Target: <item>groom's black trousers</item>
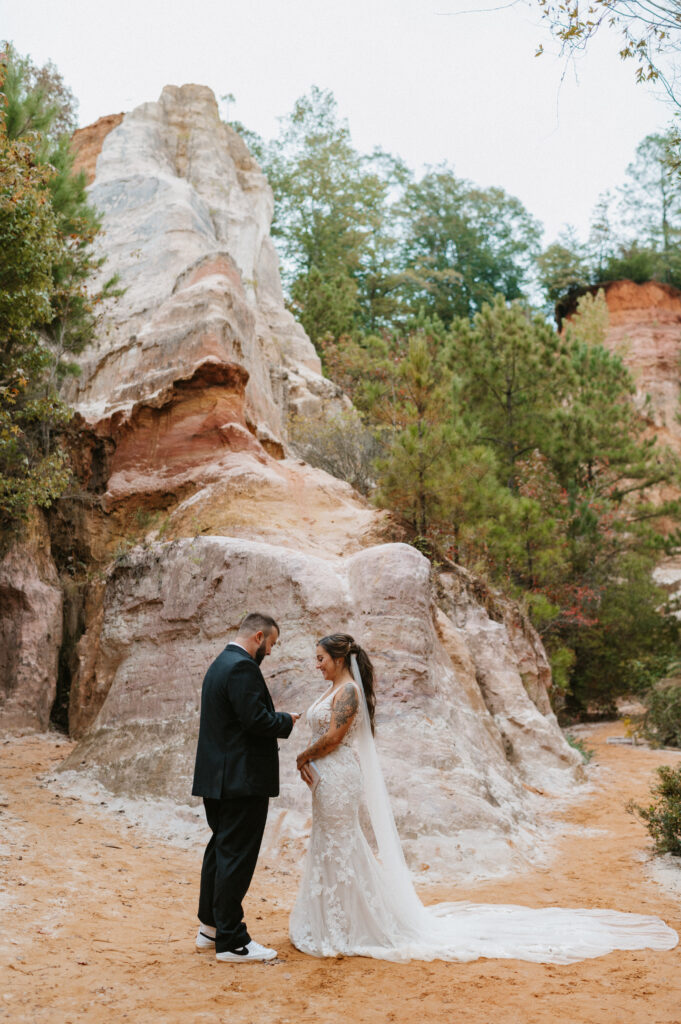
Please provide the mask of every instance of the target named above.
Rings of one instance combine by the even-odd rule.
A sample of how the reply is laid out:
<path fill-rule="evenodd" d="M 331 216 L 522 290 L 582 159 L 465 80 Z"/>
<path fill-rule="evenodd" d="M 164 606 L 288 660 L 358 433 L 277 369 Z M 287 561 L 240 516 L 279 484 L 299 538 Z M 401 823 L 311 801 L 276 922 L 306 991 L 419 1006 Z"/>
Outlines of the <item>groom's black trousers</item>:
<path fill-rule="evenodd" d="M 264 795 L 221 799 L 203 798 L 206 816 L 212 835 L 205 851 L 202 866 L 198 915 L 201 923 L 216 927 L 216 953 L 241 947 L 251 941 L 243 916 L 242 901 L 249 887 L 255 868 L 266 822 L 269 798 Z"/>

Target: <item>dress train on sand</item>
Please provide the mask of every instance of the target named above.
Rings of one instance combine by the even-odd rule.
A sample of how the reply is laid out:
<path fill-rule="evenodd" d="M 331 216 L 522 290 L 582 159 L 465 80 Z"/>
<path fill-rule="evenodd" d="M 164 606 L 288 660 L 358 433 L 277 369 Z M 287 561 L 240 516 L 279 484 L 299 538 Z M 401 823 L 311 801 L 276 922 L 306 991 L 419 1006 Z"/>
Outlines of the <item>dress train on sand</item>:
<path fill-rule="evenodd" d="M 669 950 L 678 943 L 678 934 L 656 917 L 598 909 L 543 908 L 451 902 L 424 908 L 415 891 L 401 848 L 370 729 L 366 704 L 360 684 L 360 709 L 339 747 L 315 763 L 321 777 L 312 796 L 312 830 L 298 895 L 290 920 L 290 938 L 297 949 L 314 956 L 358 955 L 394 961 L 425 960 L 469 961 L 479 958 L 510 958 L 539 962 L 565 964 L 620 950 L 644 949 Z M 317 739 L 330 725 L 333 699 L 330 693 L 313 704 L 306 716 Z M 359 808 L 365 799 L 379 852 L 376 858 L 360 825 Z M 353 674 L 360 683 L 353 659 Z"/>

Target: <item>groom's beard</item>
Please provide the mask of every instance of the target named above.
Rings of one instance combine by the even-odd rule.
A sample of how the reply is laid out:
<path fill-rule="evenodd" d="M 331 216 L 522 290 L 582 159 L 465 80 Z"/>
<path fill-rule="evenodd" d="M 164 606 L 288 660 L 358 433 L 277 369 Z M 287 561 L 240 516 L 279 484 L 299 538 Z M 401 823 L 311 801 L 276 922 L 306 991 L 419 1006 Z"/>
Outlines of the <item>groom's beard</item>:
<path fill-rule="evenodd" d="M 266 655 L 266 642 L 267 641 L 263 640 L 254 655 L 254 659 L 259 666 Z"/>

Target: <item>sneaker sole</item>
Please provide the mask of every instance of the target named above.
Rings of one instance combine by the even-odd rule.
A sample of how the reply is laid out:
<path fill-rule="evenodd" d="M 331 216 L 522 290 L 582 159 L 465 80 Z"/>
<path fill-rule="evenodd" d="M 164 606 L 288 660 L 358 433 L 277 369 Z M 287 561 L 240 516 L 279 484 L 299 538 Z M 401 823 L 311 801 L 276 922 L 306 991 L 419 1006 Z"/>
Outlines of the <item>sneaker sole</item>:
<path fill-rule="evenodd" d="M 200 953 L 206 953 L 213 952 L 214 954 L 215 948 L 215 943 L 211 943 L 206 945 L 200 945 L 196 944 L 195 947 L 196 951 Z"/>
<path fill-rule="evenodd" d="M 276 952 L 270 955 L 252 956 L 240 956 L 232 954 L 216 954 L 216 961 L 223 963 L 242 963 L 265 962 L 270 961 L 275 959 L 277 955 Z"/>

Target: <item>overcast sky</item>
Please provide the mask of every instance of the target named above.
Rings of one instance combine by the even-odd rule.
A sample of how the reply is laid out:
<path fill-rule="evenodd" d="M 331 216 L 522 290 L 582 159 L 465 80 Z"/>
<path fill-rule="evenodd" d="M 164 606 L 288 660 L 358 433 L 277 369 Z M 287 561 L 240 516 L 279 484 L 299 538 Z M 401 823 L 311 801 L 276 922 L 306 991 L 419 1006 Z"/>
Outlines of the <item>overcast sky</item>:
<path fill-rule="evenodd" d="M 620 61 L 616 36 L 598 38 L 575 68 L 558 58 L 531 0 L 485 14 L 480 9 L 494 6 L 494 0 L 194 0 L 0 0 L 0 38 L 8 39 L 40 64 L 52 58 L 79 100 L 80 125 L 157 98 L 164 84 L 194 82 L 209 85 L 218 96 L 231 92 L 236 99 L 228 114 L 268 138 L 276 132 L 277 118 L 289 112 L 297 98 L 314 84 L 333 91 L 358 148 L 367 152 L 377 145 L 402 157 L 414 170 L 447 160 L 459 175 L 484 186 L 497 185 L 518 196 L 545 227 L 547 244 L 568 221 L 585 235 L 591 211 L 601 191 L 620 184 L 638 142 L 647 134 L 665 128 L 672 112 L 650 88 L 635 85 L 632 64 Z M 534 52 L 541 41 L 551 53 L 535 59 Z"/>

